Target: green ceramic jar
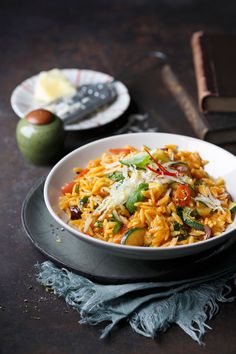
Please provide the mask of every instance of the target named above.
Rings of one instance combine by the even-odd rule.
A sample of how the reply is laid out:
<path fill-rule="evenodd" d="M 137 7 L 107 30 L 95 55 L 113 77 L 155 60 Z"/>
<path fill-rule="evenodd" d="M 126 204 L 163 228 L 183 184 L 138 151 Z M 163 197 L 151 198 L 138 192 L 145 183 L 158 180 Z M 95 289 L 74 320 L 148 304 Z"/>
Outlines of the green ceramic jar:
<path fill-rule="evenodd" d="M 55 158 L 59 155 L 63 148 L 64 144 L 64 133 L 63 124 L 61 120 L 52 113 L 46 110 L 42 109 L 38 109 L 28 113 L 26 117 L 21 119 L 17 124 L 16 135 L 17 141 L 19 148 L 26 160 L 30 163 L 38 165 L 44 165 L 49 163 L 54 162 Z"/>

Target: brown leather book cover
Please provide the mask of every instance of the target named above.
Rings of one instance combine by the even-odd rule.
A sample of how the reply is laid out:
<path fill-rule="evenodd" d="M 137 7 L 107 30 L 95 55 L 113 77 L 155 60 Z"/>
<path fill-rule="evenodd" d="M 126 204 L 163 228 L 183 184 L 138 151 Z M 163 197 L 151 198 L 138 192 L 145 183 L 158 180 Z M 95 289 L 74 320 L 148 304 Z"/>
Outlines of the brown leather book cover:
<path fill-rule="evenodd" d="M 198 90 L 198 97 L 199 109 L 204 112 L 236 112 L 236 34 L 228 34 L 206 33 L 201 31 L 193 34 L 191 41 L 196 79 Z"/>
<path fill-rule="evenodd" d="M 223 113 L 205 114 L 199 111 L 194 86 L 194 77 L 192 81 L 183 73 L 179 73 L 178 70 L 167 64 L 163 67 L 161 74 L 162 79 L 165 85 L 175 99 L 178 105 L 181 109 L 196 136 L 201 139 L 217 144 L 233 143 L 236 142 L 236 113 Z"/>

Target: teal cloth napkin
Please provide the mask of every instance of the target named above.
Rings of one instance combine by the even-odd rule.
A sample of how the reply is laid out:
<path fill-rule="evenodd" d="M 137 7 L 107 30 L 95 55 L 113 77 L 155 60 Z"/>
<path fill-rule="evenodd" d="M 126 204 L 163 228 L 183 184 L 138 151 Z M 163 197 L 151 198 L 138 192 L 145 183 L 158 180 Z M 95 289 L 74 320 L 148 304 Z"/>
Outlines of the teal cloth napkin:
<path fill-rule="evenodd" d="M 207 320 L 212 318 L 218 311 L 220 302 L 230 302 L 235 299 L 230 295 L 232 284 L 236 284 L 236 265 L 214 275 L 208 275 L 186 280 L 161 282 L 145 282 L 117 285 L 104 285 L 93 282 L 82 276 L 73 273 L 64 268 L 59 268 L 49 261 L 46 261 L 41 264 L 37 264 L 38 272 L 37 280 L 46 287 L 51 289 L 58 296 L 64 298 L 67 304 L 71 306 L 80 313 L 81 318 L 80 323 L 95 325 L 105 321 L 110 323 L 103 330 L 100 337 L 103 338 L 122 320 L 126 320 L 136 333 L 153 338 L 157 336 L 158 332 L 164 332 L 174 323 L 180 327 L 194 340 L 201 344 L 203 343 L 202 337 L 210 327 L 206 323 Z"/>

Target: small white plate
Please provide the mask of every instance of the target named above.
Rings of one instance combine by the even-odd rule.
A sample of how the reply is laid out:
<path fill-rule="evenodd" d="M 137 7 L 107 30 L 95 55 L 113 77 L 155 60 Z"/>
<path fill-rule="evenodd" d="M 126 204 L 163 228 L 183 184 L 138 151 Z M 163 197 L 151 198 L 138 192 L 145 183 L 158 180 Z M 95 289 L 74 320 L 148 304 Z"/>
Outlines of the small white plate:
<path fill-rule="evenodd" d="M 127 87 L 122 82 L 116 82 L 117 96 L 116 100 L 110 105 L 87 119 L 85 119 L 78 123 L 65 126 L 65 130 L 82 130 L 94 128 L 104 125 L 114 120 L 123 114 L 128 107 L 130 102 L 130 98 Z M 14 111 L 20 118 L 24 117 L 29 112 L 40 107 L 40 103 L 37 102 L 34 97 L 34 90 L 38 74 L 24 81 L 14 89 L 11 98 L 11 104 Z M 72 84 L 77 87 L 86 84 L 104 83 L 113 79 L 113 77 L 107 74 L 98 71 L 79 69 L 61 69 L 62 71 Z"/>

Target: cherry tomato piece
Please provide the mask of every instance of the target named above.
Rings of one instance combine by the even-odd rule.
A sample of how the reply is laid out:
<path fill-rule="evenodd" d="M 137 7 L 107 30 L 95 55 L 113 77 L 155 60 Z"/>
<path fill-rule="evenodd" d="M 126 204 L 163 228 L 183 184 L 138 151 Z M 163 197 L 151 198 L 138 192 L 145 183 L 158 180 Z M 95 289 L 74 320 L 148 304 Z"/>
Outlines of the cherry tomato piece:
<path fill-rule="evenodd" d="M 191 190 L 189 186 L 185 184 L 178 184 L 177 188 L 174 195 L 174 200 L 176 205 L 181 205 L 179 206 L 184 207 L 186 206 L 190 203 L 191 197 Z"/>
<path fill-rule="evenodd" d="M 61 187 L 61 192 L 65 195 L 67 193 L 72 193 L 73 188 L 75 184 L 75 182 L 73 181 L 71 182 L 69 182 L 65 184 L 65 185 Z"/>
<path fill-rule="evenodd" d="M 128 154 L 132 151 L 130 149 L 126 148 L 117 148 L 115 149 L 109 149 L 109 153 L 110 152 L 114 154 L 119 154 L 121 153 Z"/>

